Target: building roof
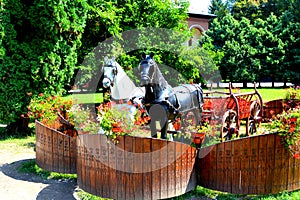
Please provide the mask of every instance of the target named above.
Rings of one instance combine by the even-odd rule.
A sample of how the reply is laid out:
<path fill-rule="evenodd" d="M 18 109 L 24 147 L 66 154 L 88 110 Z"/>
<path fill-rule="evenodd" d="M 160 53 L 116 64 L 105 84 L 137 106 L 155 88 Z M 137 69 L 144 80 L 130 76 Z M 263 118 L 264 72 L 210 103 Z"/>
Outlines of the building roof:
<path fill-rule="evenodd" d="M 216 17 L 216 15 L 212 14 L 206 14 L 192 13 L 188 12 L 190 13 L 188 13 L 189 17 L 199 18 L 210 19 Z"/>

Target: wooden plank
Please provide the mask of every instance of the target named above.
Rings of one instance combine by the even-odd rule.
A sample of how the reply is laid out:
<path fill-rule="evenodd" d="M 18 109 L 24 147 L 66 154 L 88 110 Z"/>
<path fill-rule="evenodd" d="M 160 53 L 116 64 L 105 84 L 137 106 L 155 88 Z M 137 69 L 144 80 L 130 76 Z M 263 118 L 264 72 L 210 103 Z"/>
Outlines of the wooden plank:
<path fill-rule="evenodd" d="M 266 194 L 271 193 L 272 193 L 272 188 L 274 183 L 273 182 L 274 171 L 275 161 L 275 134 L 271 134 L 273 135 L 267 135 L 271 137 L 268 137 L 267 146 L 267 156 L 266 163 L 267 161 L 266 180 Z"/>
<path fill-rule="evenodd" d="M 96 155 L 96 148 L 97 144 L 95 143 L 97 135 L 89 135 L 89 145 L 90 143 L 89 149 L 88 166 L 87 170 L 88 169 L 87 173 L 89 173 L 90 181 L 90 192 L 91 194 L 95 194 L 97 193 L 96 184 L 97 176 L 96 178 L 97 171 L 96 166 L 97 168 Z"/>
<path fill-rule="evenodd" d="M 181 184 L 182 182 L 181 187 L 182 187 L 181 190 L 181 194 L 185 193 L 186 189 L 188 185 L 187 168 L 187 162 L 188 154 L 186 150 L 186 148 L 182 148 L 185 147 L 181 144 L 178 144 L 181 146 L 180 150 L 181 148 L 181 157 L 180 155 L 181 161 L 181 171 L 178 172 L 181 173 Z"/>
<path fill-rule="evenodd" d="M 169 198 L 175 196 L 176 196 L 176 157 L 175 150 L 176 152 L 175 146 L 175 142 L 169 142 L 167 148 L 168 153 L 167 160 L 168 182 L 168 186 L 167 190 L 168 192 L 168 196 Z M 165 198 L 164 194 L 163 196 L 162 194 L 162 198 Z"/>
<path fill-rule="evenodd" d="M 58 146 L 57 150 L 59 151 L 57 151 L 58 155 L 58 165 L 59 163 L 58 168 L 59 172 L 63 172 L 64 168 L 64 159 L 63 157 L 64 153 L 63 155 L 64 149 L 64 136 L 61 134 L 57 134 L 58 142 Z"/>
<path fill-rule="evenodd" d="M 197 164 L 196 163 L 196 168 L 198 175 L 198 181 L 199 185 L 205 187 L 210 188 L 211 186 L 210 181 L 211 183 L 212 175 L 212 167 L 213 163 L 211 153 L 212 155 L 212 149 L 215 148 L 215 144 L 214 146 L 208 147 L 203 148 L 199 149 L 198 155 L 196 160 Z"/>
<path fill-rule="evenodd" d="M 259 145 L 258 164 L 258 175 L 256 180 L 257 188 L 257 193 L 259 194 L 263 194 L 265 193 L 266 181 L 267 176 L 266 178 L 267 163 L 266 165 L 267 157 L 267 144 L 268 136 L 267 135 L 259 137 Z"/>
<path fill-rule="evenodd" d="M 165 176 L 161 172 L 162 165 L 161 164 L 162 159 L 167 159 L 165 158 L 164 157 L 166 155 L 162 155 L 163 157 L 161 157 L 160 151 L 162 150 L 161 147 L 163 144 L 162 140 L 158 139 L 153 139 L 151 145 L 152 143 L 151 147 L 152 163 L 151 162 L 152 168 L 152 199 L 161 199 L 161 182 L 162 176 Z"/>
<path fill-rule="evenodd" d="M 95 180 L 96 180 L 95 185 L 96 190 L 95 191 L 95 195 L 97 196 L 101 196 L 103 192 L 102 189 L 102 175 L 101 164 L 101 160 L 100 147 L 101 149 L 100 143 L 101 137 L 97 136 L 99 137 L 95 137 L 94 141 L 95 147 L 95 158 L 96 162 L 95 169 L 96 167 Z"/>
<path fill-rule="evenodd" d="M 288 178 L 287 191 L 292 191 L 294 190 L 294 186 L 295 170 L 294 166 L 295 164 L 295 160 L 291 154 L 289 153 L 287 157 L 286 156 L 286 161 L 288 164 L 288 169 L 287 174 Z"/>
<path fill-rule="evenodd" d="M 143 182 L 144 188 L 143 186 L 144 192 L 144 199 L 153 199 L 152 196 L 152 170 L 151 165 L 152 161 L 151 151 L 151 146 L 152 140 L 156 140 L 152 138 L 144 138 L 143 143 L 144 152 L 143 157 L 143 167 L 145 171 L 143 174 Z"/>
<path fill-rule="evenodd" d="M 117 176 L 117 161 L 116 157 L 117 152 L 116 151 L 116 145 L 113 143 L 108 143 L 107 147 L 108 147 L 108 159 L 109 177 L 109 182 L 110 188 L 109 195 L 110 193 L 109 197 L 115 199 L 117 198 L 117 191 L 118 191 L 116 186 Z"/>
<path fill-rule="evenodd" d="M 184 193 L 183 187 L 183 183 L 182 178 L 183 180 L 182 167 L 182 158 L 181 160 L 182 155 L 182 151 L 181 147 L 182 147 L 181 143 L 177 142 L 175 144 L 175 157 L 176 161 L 175 162 L 176 168 L 175 172 L 176 188 L 176 196 L 180 195 Z"/>
<path fill-rule="evenodd" d="M 295 190 L 298 190 L 300 187 L 300 161 L 299 159 L 295 159 Z"/>
<path fill-rule="evenodd" d="M 214 180 L 217 180 L 218 176 L 217 165 L 218 161 L 217 160 L 218 156 L 217 155 L 217 145 L 215 145 L 213 149 L 212 149 L 210 153 L 211 163 L 211 169 L 209 175 L 210 173 L 211 177 L 209 184 L 208 183 L 209 188 L 216 188 L 217 186 L 217 181 Z"/>
<path fill-rule="evenodd" d="M 134 187 L 133 181 L 134 183 L 133 176 L 133 165 L 134 161 L 133 156 L 133 143 L 134 145 L 133 137 L 127 137 L 126 135 L 125 140 L 125 154 L 124 158 L 125 166 L 125 195 L 126 193 L 125 199 L 133 199 L 134 197 L 134 192 L 133 185 Z M 124 197 L 123 198 L 124 200 Z"/>
<path fill-rule="evenodd" d="M 160 179 L 160 198 L 163 199 L 170 197 L 168 189 L 169 179 L 170 175 L 168 171 L 168 158 L 169 156 L 168 147 L 172 142 L 165 140 L 160 140 L 159 148 L 160 163 L 160 170 L 161 174 Z"/>
<path fill-rule="evenodd" d="M 109 174 L 109 169 L 108 164 L 109 160 L 108 156 L 108 143 L 105 135 L 100 135 L 101 139 L 100 140 L 100 147 L 101 145 L 100 151 L 101 159 L 101 163 L 102 179 L 101 177 L 102 183 L 102 197 L 109 198 L 110 187 Z M 119 183 L 115 183 L 115 182 L 111 184 L 117 185 Z"/>
<path fill-rule="evenodd" d="M 249 164 L 251 151 L 250 150 L 250 139 L 248 138 L 244 138 L 246 139 L 242 139 L 242 145 L 241 168 L 241 172 L 240 176 L 241 184 L 241 194 L 246 194 L 249 192 L 248 189 L 249 184 L 252 184 L 250 183 L 249 174 Z"/>
<path fill-rule="evenodd" d="M 186 174 L 187 172 L 187 176 L 188 184 L 187 182 L 186 192 L 193 190 L 196 186 L 197 185 L 197 181 L 194 167 L 196 155 L 196 148 L 190 146 L 185 144 L 182 144 L 183 148 L 185 148 L 187 152 L 187 169 Z"/>
<path fill-rule="evenodd" d="M 61 173 L 67 173 L 71 171 L 71 166 L 70 151 L 70 138 L 68 136 L 64 135 L 63 134 L 64 140 L 64 146 L 63 157 L 64 171 Z"/>
<path fill-rule="evenodd" d="M 84 151 L 83 168 L 82 172 L 83 170 L 84 186 L 84 190 L 88 192 L 92 191 L 91 190 L 90 177 L 90 165 L 89 161 L 90 157 L 90 149 L 89 149 L 91 145 L 90 141 L 89 135 L 84 135 L 83 139 Z"/>
<path fill-rule="evenodd" d="M 298 190 L 300 187 L 300 161 L 299 159 L 295 159 L 294 157 L 294 166 L 295 170 L 294 181 L 294 186 L 293 190 Z"/>
<path fill-rule="evenodd" d="M 36 128 L 36 162 L 39 167 L 41 167 L 41 164 L 43 159 L 43 155 L 42 144 L 41 145 L 42 141 L 42 126 L 37 121 L 35 122 Z"/>
<path fill-rule="evenodd" d="M 200 176 L 201 181 L 201 185 L 208 188 L 216 188 L 217 186 L 216 181 L 215 181 L 217 178 L 217 145 L 214 145 L 213 147 L 209 149 L 205 149 L 205 151 L 209 151 L 209 153 L 206 153 L 201 156 L 200 156 L 202 163 L 199 169 L 201 170 L 201 178 Z M 202 169 L 203 163 L 205 163 L 205 168 Z M 202 157 L 206 154 L 208 154 L 204 157 Z M 205 174 L 208 174 L 206 177 Z M 204 178 L 207 177 L 206 179 Z M 203 177 L 203 181 L 202 179 Z"/>
<path fill-rule="evenodd" d="M 51 171 L 52 167 L 52 139 L 51 134 L 52 136 L 52 130 L 50 129 L 45 129 L 45 133 L 46 133 L 44 137 L 44 169 L 49 170 L 47 171 Z"/>
<path fill-rule="evenodd" d="M 84 181 L 83 178 L 82 173 L 83 165 L 82 167 L 83 157 L 84 155 L 83 154 L 84 152 L 83 151 L 82 136 L 78 136 L 77 141 L 76 139 L 77 147 L 77 162 L 76 160 L 77 166 L 77 182 L 78 186 L 82 188 L 83 182 Z"/>
<path fill-rule="evenodd" d="M 70 172 L 68 172 L 74 174 L 76 173 L 76 169 L 77 151 L 76 138 L 70 138 Z M 53 149 L 56 148 L 54 145 L 56 138 L 53 138 Z M 55 165 L 55 163 L 52 164 Z"/>
<path fill-rule="evenodd" d="M 273 184 L 272 189 L 272 193 L 278 193 L 282 191 L 286 190 L 287 180 L 287 174 L 284 169 L 286 165 L 285 162 L 286 158 L 285 157 L 285 152 L 281 143 L 281 142 L 280 138 L 276 137 L 275 138 L 275 144 L 274 148 L 275 152 L 274 157 L 275 155 L 273 175 L 272 178 L 273 178 L 272 182 Z"/>
<path fill-rule="evenodd" d="M 133 168 L 134 174 L 134 180 L 135 180 L 133 184 L 134 194 L 134 199 L 143 199 L 143 159 L 143 138 L 139 137 L 136 137 L 134 140 L 134 146 L 133 144 L 134 150 L 134 170 Z"/>
<path fill-rule="evenodd" d="M 235 194 L 237 194 L 241 193 L 242 188 L 241 185 L 241 166 L 242 148 L 242 140 L 237 140 L 233 142 L 232 143 L 232 150 L 233 162 L 232 167 L 233 165 L 232 180 L 232 187 L 231 192 Z"/>
<path fill-rule="evenodd" d="M 59 155 L 58 140 L 59 140 L 58 138 L 58 134 L 56 131 L 53 135 L 52 142 L 53 140 L 53 146 L 52 150 L 53 158 L 53 166 L 52 168 L 54 172 L 59 172 Z"/>
<path fill-rule="evenodd" d="M 225 160 L 223 168 L 224 170 L 224 191 L 232 192 L 232 177 L 233 163 L 232 146 L 233 141 L 231 141 L 229 142 L 224 143 L 224 146 Z"/>
<path fill-rule="evenodd" d="M 215 178 L 216 184 L 216 188 L 221 191 L 224 191 L 224 179 L 225 171 L 224 173 L 225 159 L 224 142 L 217 145 L 217 155 L 216 159 L 217 163 L 216 168 L 216 174 Z"/>
<path fill-rule="evenodd" d="M 257 186 L 256 181 L 258 174 L 258 167 L 259 141 L 259 137 L 255 136 L 257 137 L 251 137 L 250 140 L 250 151 L 249 176 L 249 184 L 250 182 L 248 189 L 249 194 L 257 194 Z"/>
<path fill-rule="evenodd" d="M 126 193 L 125 189 L 126 187 L 126 181 L 124 176 L 125 170 L 126 172 L 125 157 L 125 141 L 122 137 L 117 145 L 117 159 L 116 157 L 117 163 L 117 169 L 116 174 L 118 182 L 116 184 L 117 194 L 117 198 L 115 199 L 125 199 Z"/>

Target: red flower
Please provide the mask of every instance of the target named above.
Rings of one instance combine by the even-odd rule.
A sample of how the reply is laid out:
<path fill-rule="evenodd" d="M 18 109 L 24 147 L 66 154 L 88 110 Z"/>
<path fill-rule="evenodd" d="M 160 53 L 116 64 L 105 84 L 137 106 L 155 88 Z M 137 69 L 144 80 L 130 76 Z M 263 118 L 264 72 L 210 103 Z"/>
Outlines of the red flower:
<path fill-rule="evenodd" d="M 295 126 L 291 126 L 289 130 L 289 133 L 293 133 L 295 130 Z"/>
<path fill-rule="evenodd" d="M 297 159 L 300 157 L 299 154 L 299 152 L 297 152 L 294 154 L 294 158 Z"/>
<path fill-rule="evenodd" d="M 114 133 L 118 133 L 123 132 L 122 128 L 120 127 L 113 127 L 112 130 Z"/>

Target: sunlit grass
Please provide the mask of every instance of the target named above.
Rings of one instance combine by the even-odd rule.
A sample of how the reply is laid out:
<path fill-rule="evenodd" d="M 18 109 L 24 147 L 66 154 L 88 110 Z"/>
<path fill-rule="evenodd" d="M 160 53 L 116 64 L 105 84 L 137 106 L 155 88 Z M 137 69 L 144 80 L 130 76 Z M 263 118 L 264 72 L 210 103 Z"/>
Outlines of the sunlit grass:
<path fill-rule="evenodd" d="M 278 88 L 259 88 L 258 91 L 262 97 L 264 103 L 265 102 L 266 102 L 278 99 L 284 99 L 284 98 L 286 94 L 286 89 Z M 255 90 L 253 89 L 241 89 L 241 93 L 246 92 L 251 92 Z"/>
<path fill-rule="evenodd" d="M 75 174 L 65 174 L 53 172 L 51 172 L 44 170 L 37 166 L 35 159 L 24 163 L 20 166 L 19 171 L 23 173 L 32 173 L 37 175 L 43 178 L 44 179 L 66 180 L 71 180 L 75 181 L 77 179 L 77 175 Z"/>
<path fill-rule="evenodd" d="M 71 100 L 76 104 L 84 104 L 95 103 L 99 103 L 103 102 L 103 97 L 102 93 L 87 93 L 85 94 L 72 94 L 65 97 L 63 97 L 67 100 Z"/>
<path fill-rule="evenodd" d="M 20 138 L 11 136 L 6 138 L 0 139 L 0 153 L 9 151 L 10 152 L 21 153 L 27 151 L 32 151 L 35 145 L 35 135 L 31 136 L 29 136 Z"/>

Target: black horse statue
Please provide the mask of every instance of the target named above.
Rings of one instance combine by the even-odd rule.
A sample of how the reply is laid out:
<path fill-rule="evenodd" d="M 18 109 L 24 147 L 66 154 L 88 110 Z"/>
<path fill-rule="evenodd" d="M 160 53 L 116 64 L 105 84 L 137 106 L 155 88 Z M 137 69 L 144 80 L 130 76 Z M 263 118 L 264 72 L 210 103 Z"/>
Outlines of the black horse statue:
<path fill-rule="evenodd" d="M 203 101 L 203 92 L 201 88 L 198 84 L 182 84 L 176 87 L 172 88 L 165 79 L 162 74 L 157 64 L 153 58 L 153 52 L 149 56 L 143 53 L 142 60 L 139 65 L 140 79 L 140 86 L 145 87 L 145 96 L 143 100 L 143 103 L 147 110 L 150 116 L 151 120 L 150 126 L 151 132 L 152 137 L 157 138 L 157 133 L 156 122 L 159 121 L 161 129 L 161 138 L 166 140 L 168 129 L 168 122 L 174 122 L 179 116 L 183 125 L 188 124 L 186 120 L 187 115 L 193 114 L 196 126 L 200 124 L 200 120 L 202 111 Z"/>

